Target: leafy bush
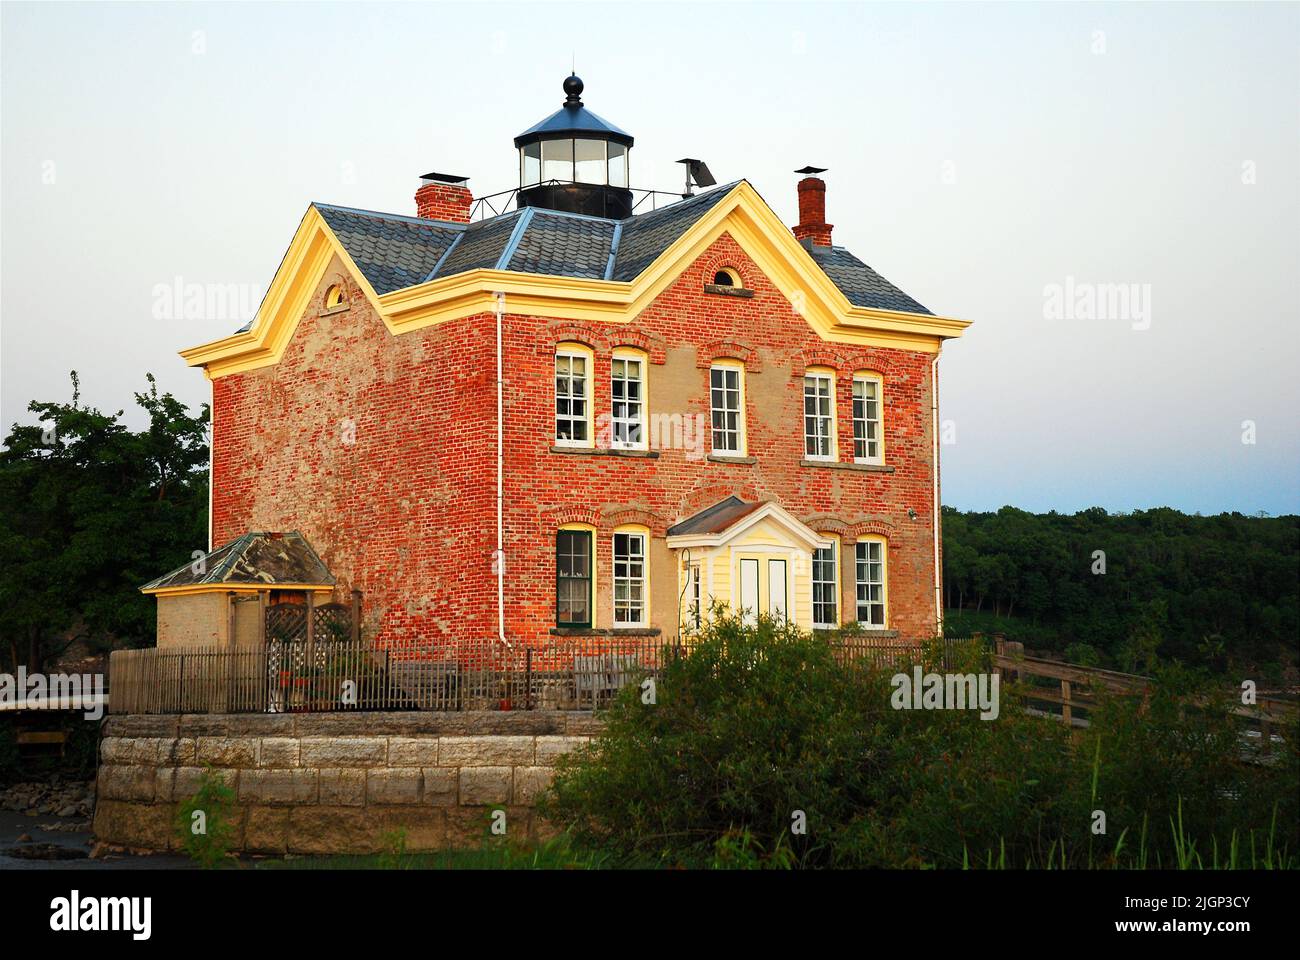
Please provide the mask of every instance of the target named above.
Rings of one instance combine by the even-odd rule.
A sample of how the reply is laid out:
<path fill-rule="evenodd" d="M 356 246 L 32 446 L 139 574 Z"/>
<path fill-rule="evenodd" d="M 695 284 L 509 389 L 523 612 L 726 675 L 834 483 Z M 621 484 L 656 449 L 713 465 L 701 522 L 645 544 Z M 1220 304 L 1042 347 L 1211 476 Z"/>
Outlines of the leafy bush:
<path fill-rule="evenodd" d="M 606 735 L 563 759 L 541 811 L 580 847 L 607 850 L 622 863 L 736 867 L 1175 866 L 1193 842 L 1205 853 L 1271 835 L 1275 849 L 1300 849 L 1295 796 L 1300 774 L 1292 746 L 1285 762 L 1259 766 L 1243 754 L 1238 722 L 1202 679 L 1185 671 L 1165 670 L 1150 697 L 1106 701 L 1076 740 L 1062 724 L 1026 713 L 1016 685 L 1002 685 L 997 720 L 981 720 L 977 710 L 904 710 L 891 707 L 893 670 L 877 671 L 840 664 L 827 640 L 762 618 L 755 627 L 723 615 L 706 625 L 690 655 L 666 664 L 650 704 L 632 684 L 608 711 Z M 1092 811 L 1106 811 L 1106 833 L 1094 835 Z M 981 672 L 980 663 L 948 665 L 951 673 Z"/>
<path fill-rule="evenodd" d="M 198 791 L 177 808 L 175 827 L 178 833 L 183 851 L 205 868 L 213 868 L 223 863 L 229 854 L 235 835 L 232 813 L 236 797 L 234 791 L 216 770 L 209 765 L 200 776 Z"/>

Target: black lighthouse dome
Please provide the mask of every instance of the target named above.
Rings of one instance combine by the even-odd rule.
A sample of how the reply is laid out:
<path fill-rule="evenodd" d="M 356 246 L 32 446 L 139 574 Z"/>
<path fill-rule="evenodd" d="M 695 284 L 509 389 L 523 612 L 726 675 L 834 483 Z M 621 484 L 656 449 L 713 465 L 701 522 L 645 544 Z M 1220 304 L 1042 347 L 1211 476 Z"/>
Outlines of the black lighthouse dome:
<path fill-rule="evenodd" d="M 520 158 L 519 207 L 533 206 L 622 220 L 631 215 L 632 195 L 629 186 L 628 156 L 634 137 L 585 108 L 581 100 L 584 84 L 576 75 L 571 75 L 562 83 L 566 98 L 561 108 L 514 139 Z"/>

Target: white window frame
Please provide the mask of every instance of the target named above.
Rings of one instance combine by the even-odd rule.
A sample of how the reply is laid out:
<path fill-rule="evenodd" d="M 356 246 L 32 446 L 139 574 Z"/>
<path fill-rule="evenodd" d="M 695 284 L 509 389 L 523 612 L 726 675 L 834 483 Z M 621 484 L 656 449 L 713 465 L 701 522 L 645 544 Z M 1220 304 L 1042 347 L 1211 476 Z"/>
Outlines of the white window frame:
<path fill-rule="evenodd" d="M 817 559 L 818 550 L 814 550 L 810 572 L 810 579 L 812 587 L 812 607 L 813 625 L 815 629 L 837 629 L 840 624 L 840 610 L 842 603 L 839 575 L 839 543 L 835 540 L 828 549 L 830 552 L 831 580 L 817 579 L 819 563 Z M 832 589 L 832 601 L 835 615 L 833 620 L 825 622 L 818 620 L 817 616 L 819 603 L 817 599 L 819 586 L 823 586 L 829 583 Z"/>
<path fill-rule="evenodd" d="M 561 344 L 556 347 L 553 368 L 553 390 L 554 402 L 552 420 L 552 427 L 555 445 L 563 447 L 594 448 L 593 411 L 593 394 L 594 352 L 587 348 L 574 344 Z M 571 388 L 574 383 L 583 383 L 585 414 L 579 418 L 571 413 L 562 416 L 559 409 L 561 400 L 558 382 L 561 378 L 560 363 L 562 359 L 570 361 L 569 373 L 564 376 Z M 559 427 L 562 419 L 566 419 L 571 427 L 580 421 L 585 424 L 586 439 L 561 438 Z M 572 362 L 578 358 L 584 363 L 584 374 L 580 380 L 572 375 Z M 573 396 L 571 392 L 568 396 L 571 412 Z"/>
<path fill-rule="evenodd" d="M 856 373 L 853 378 L 853 389 L 852 410 L 854 445 L 854 463 L 882 465 L 884 462 L 884 433 L 883 429 L 884 415 L 883 379 L 879 374 L 867 373 Z M 868 398 L 858 396 L 859 385 L 872 384 L 875 388 L 876 417 L 870 418 L 865 416 L 865 408 Z M 867 438 L 867 424 L 875 424 L 875 438 Z M 869 444 L 874 441 L 877 450 L 874 456 L 869 453 Z M 859 403 L 863 408 L 864 416 L 859 416 Z M 864 452 L 860 454 L 859 449 L 860 442 Z M 859 425 L 863 436 L 859 437 Z"/>
<path fill-rule="evenodd" d="M 745 415 L 745 368 L 742 362 L 722 360 L 711 364 L 709 370 L 709 390 L 710 416 L 709 420 L 711 451 L 714 456 L 744 457 L 747 446 Z M 717 446 L 718 431 L 714 424 L 714 418 L 720 412 L 723 416 L 725 425 L 727 415 L 732 414 L 736 417 L 735 438 L 736 445 L 734 449 Z M 715 391 L 723 393 L 724 405 L 731 390 L 726 384 L 727 373 L 734 373 L 736 380 L 735 394 L 736 408 L 718 407 L 715 403 Z M 723 387 L 714 387 L 714 373 L 721 374 Z M 722 433 L 726 434 L 732 432 L 724 426 Z"/>
<path fill-rule="evenodd" d="M 649 532 L 643 528 L 616 528 L 612 537 L 612 592 L 613 614 L 612 627 L 617 628 L 635 628 L 648 626 L 650 597 L 649 592 Z M 633 612 L 635 602 L 632 598 L 632 586 L 640 585 L 639 619 L 619 619 L 622 612 Z M 618 546 L 620 537 L 628 537 L 628 551 L 624 554 L 625 559 L 621 561 Z M 640 575 L 634 577 L 632 567 L 639 559 Z M 640 550 L 639 556 L 631 549 L 633 542 L 639 542 Z M 620 587 L 627 587 L 627 596 L 620 599 Z M 620 564 L 626 565 L 626 569 L 620 575 Z"/>
<path fill-rule="evenodd" d="M 888 603 L 888 543 L 883 537 L 865 537 L 859 539 L 855 545 L 855 607 L 854 614 L 860 626 L 866 629 L 888 629 L 889 618 Z M 880 607 L 881 618 L 879 623 L 872 623 L 870 616 L 871 608 Z M 879 563 L 879 580 L 872 580 L 870 574 L 871 563 Z M 879 586 L 879 600 L 870 600 L 871 586 Z M 871 557 L 873 545 L 878 549 L 878 557 L 875 561 Z M 868 613 L 867 619 L 862 619 L 864 604 Z M 864 600 L 864 590 L 868 596 Z"/>
<path fill-rule="evenodd" d="M 648 359 L 643 352 L 628 350 L 615 350 L 612 356 L 610 370 L 610 427 L 609 444 L 611 448 L 635 450 L 648 450 Z M 639 371 L 638 378 L 620 377 L 615 373 L 620 362 L 626 368 L 627 363 L 637 363 Z M 619 403 L 629 406 L 635 404 L 638 412 L 636 416 L 617 416 L 616 411 Z M 639 439 L 632 441 L 619 438 L 620 427 L 630 434 L 633 426 L 638 427 Z M 627 385 L 637 383 L 639 396 L 637 400 L 627 400 Z M 621 400 L 617 395 L 621 383 L 625 394 Z"/>
<path fill-rule="evenodd" d="M 803 425 L 804 459 L 829 462 L 837 461 L 836 410 L 836 386 L 834 372 L 826 369 L 812 368 L 805 370 L 803 396 Z M 819 411 L 809 416 L 807 410 L 809 396 L 819 401 L 825 398 L 828 412 L 824 413 Z M 828 453 L 809 453 L 809 441 L 820 441 L 824 436 Z M 819 430 L 814 433 L 809 433 L 809 420 L 824 421 L 826 429 L 824 434 Z M 810 381 L 825 384 L 826 392 L 824 398 L 819 388 L 815 389 Z M 810 394 L 810 388 L 815 391 Z"/>
<path fill-rule="evenodd" d="M 694 562 L 688 566 L 687 571 L 689 604 L 687 609 L 688 629 L 697 630 L 701 629 L 703 622 L 703 590 L 702 583 L 703 579 L 702 562 Z"/>

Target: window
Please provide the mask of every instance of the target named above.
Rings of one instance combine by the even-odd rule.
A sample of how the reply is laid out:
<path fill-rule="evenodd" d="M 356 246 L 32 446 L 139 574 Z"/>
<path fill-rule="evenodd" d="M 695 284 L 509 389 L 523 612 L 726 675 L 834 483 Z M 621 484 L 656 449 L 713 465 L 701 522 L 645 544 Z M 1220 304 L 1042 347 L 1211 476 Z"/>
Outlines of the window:
<path fill-rule="evenodd" d="M 592 534 L 590 530 L 563 529 L 557 532 L 556 559 L 556 627 L 592 627 Z"/>
<path fill-rule="evenodd" d="M 576 139 L 575 144 L 575 180 L 582 183 L 605 184 L 607 175 L 606 141 L 590 139 Z"/>
<path fill-rule="evenodd" d="M 787 620 L 787 561 L 783 559 L 769 559 L 767 563 L 768 571 L 768 614 L 779 623 Z"/>
<path fill-rule="evenodd" d="M 856 462 L 883 464 L 883 450 L 881 432 L 881 410 L 882 380 L 874 375 L 858 374 L 853 379 L 853 406 L 854 458 Z"/>
<path fill-rule="evenodd" d="M 628 147 L 611 141 L 607 143 L 608 161 L 608 181 L 609 185 L 622 188 L 627 188 L 629 182 L 628 173 Z"/>
<path fill-rule="evenodd" d="M 646 626 L 647 597 L 646 574 L 646 550 L 647 534 L 640 532 L 615 532 L 613 550 L 614 627 Z"/>
<path fill-rule="evenodd" d="M 812 570 L 813 622 L 816 628 L 836 628 L 839 622 L 837 613 L 838 601 L 838 579 L 836 569 L 836 547 L 819 548 L 813 552 Z"/>
<path fill-rule="evenodd" d="M 342 284 L 334 284 L 327 288 L 324 299 L 324 308 L 326 311 L 337 309 L 346 305 L 346 294 Z"/>
<path fill-rule="evenodd" d="M 702 626 L 702 583 L 701 564 L 695 563 L 690 566 L 688 573 L 688 581 L 690 602 L 688 610 L 688 622 L 697 630 Z"/>
<path fill-rule="evenodd" d="M 885 573 L 885 544 L 883 540 L 874 539 L 859 541 L 856 545 L 856 591 L 857 619 L 863 627 L 886 628 Z"/>
<path fill-rule="evenodd" d="M 713 281 L 714 285 L 730 287 L 735 286 L 733 278 L 731 274 L 724 270 L 720 270 L 715 275 Z"/>
<path fill-rule="evenodd" d="M 624 448 L 645 449 L 647 445 L 647 434 L 645 426 L 644 360 L 638 356 L 616 353 L 611 362 L 611 385 L 612 429 L 611 446 Z"/>
<path fill-rule="evenodd" d="M 804 412 L 805 454 L 807 459 L 835 460 L 833 402 L 833 377 L 830 373 L 808 372 L 804 379 Z"/>
<path fill-rule="evenodd" d="M 566 182 L 572 182 L 574 178 L 574 141 L 570 139 L 546 140 L 541 142 L 542 152 L 542 181 L 560 180 Z"/>
<path fill-rule="evenodd" d="M 577 446 L 592 446 L 590 423 L 590 386 L 592 359 L 590 354 L 578 348 L 563 347 L 557 351 L 555 359 L 555 395 L 556 445 Z"/>
<path fill-rule="evenodd" d="M 537 185 L 540 181 L 541 165 L 541 142 L 535 142 L 520 149 L 521 161 L 521 171 L 520 178 L 521 186 Z"/>
<path fill-rule="evenodd" d="M 743 422 L 742 418 L 743 402 L 742 383 L 743 369 L 738 363 L 714 364 L 710 369 L 710 383 L 713 454 L 718 455 L 740 456 L 744 454 Z"/>

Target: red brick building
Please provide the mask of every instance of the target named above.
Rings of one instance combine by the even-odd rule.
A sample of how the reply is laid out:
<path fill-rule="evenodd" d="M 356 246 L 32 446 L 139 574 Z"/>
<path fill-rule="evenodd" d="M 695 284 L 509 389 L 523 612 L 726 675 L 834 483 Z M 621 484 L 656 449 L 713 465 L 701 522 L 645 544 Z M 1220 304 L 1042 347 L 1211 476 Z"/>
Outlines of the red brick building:
<path fill-rule="evenodd" d="M 811 167 L 798 184 L 800 223 L 789 229 L 744 180 L 667 203 L 628 189 L 632 137 L 586 110 L 573 76 L 560 111 L 515 139 L 521 167 L 516 209 L 478 218 L 463 178 L 429 174 L 416 194 L 416 217 L 311 204 L 253 323 L 231 337 L 184 352 L 213 382 L 212 548 L 258 530 L 300 530 L 330 570 L 338 593 L 365 591 L 365 635 L 386 644 L 498 635 L 539 643 L 554 635 L 677 632 L 714 604 L 787 616 L 808 628 L 852 622 L 912 639 L 935 634 L 940 614 L 936 361 L 943 339 L 960 335 L 967 323 L 934 315 L 833 241 L 825 215 L 825 184 Z"/>

